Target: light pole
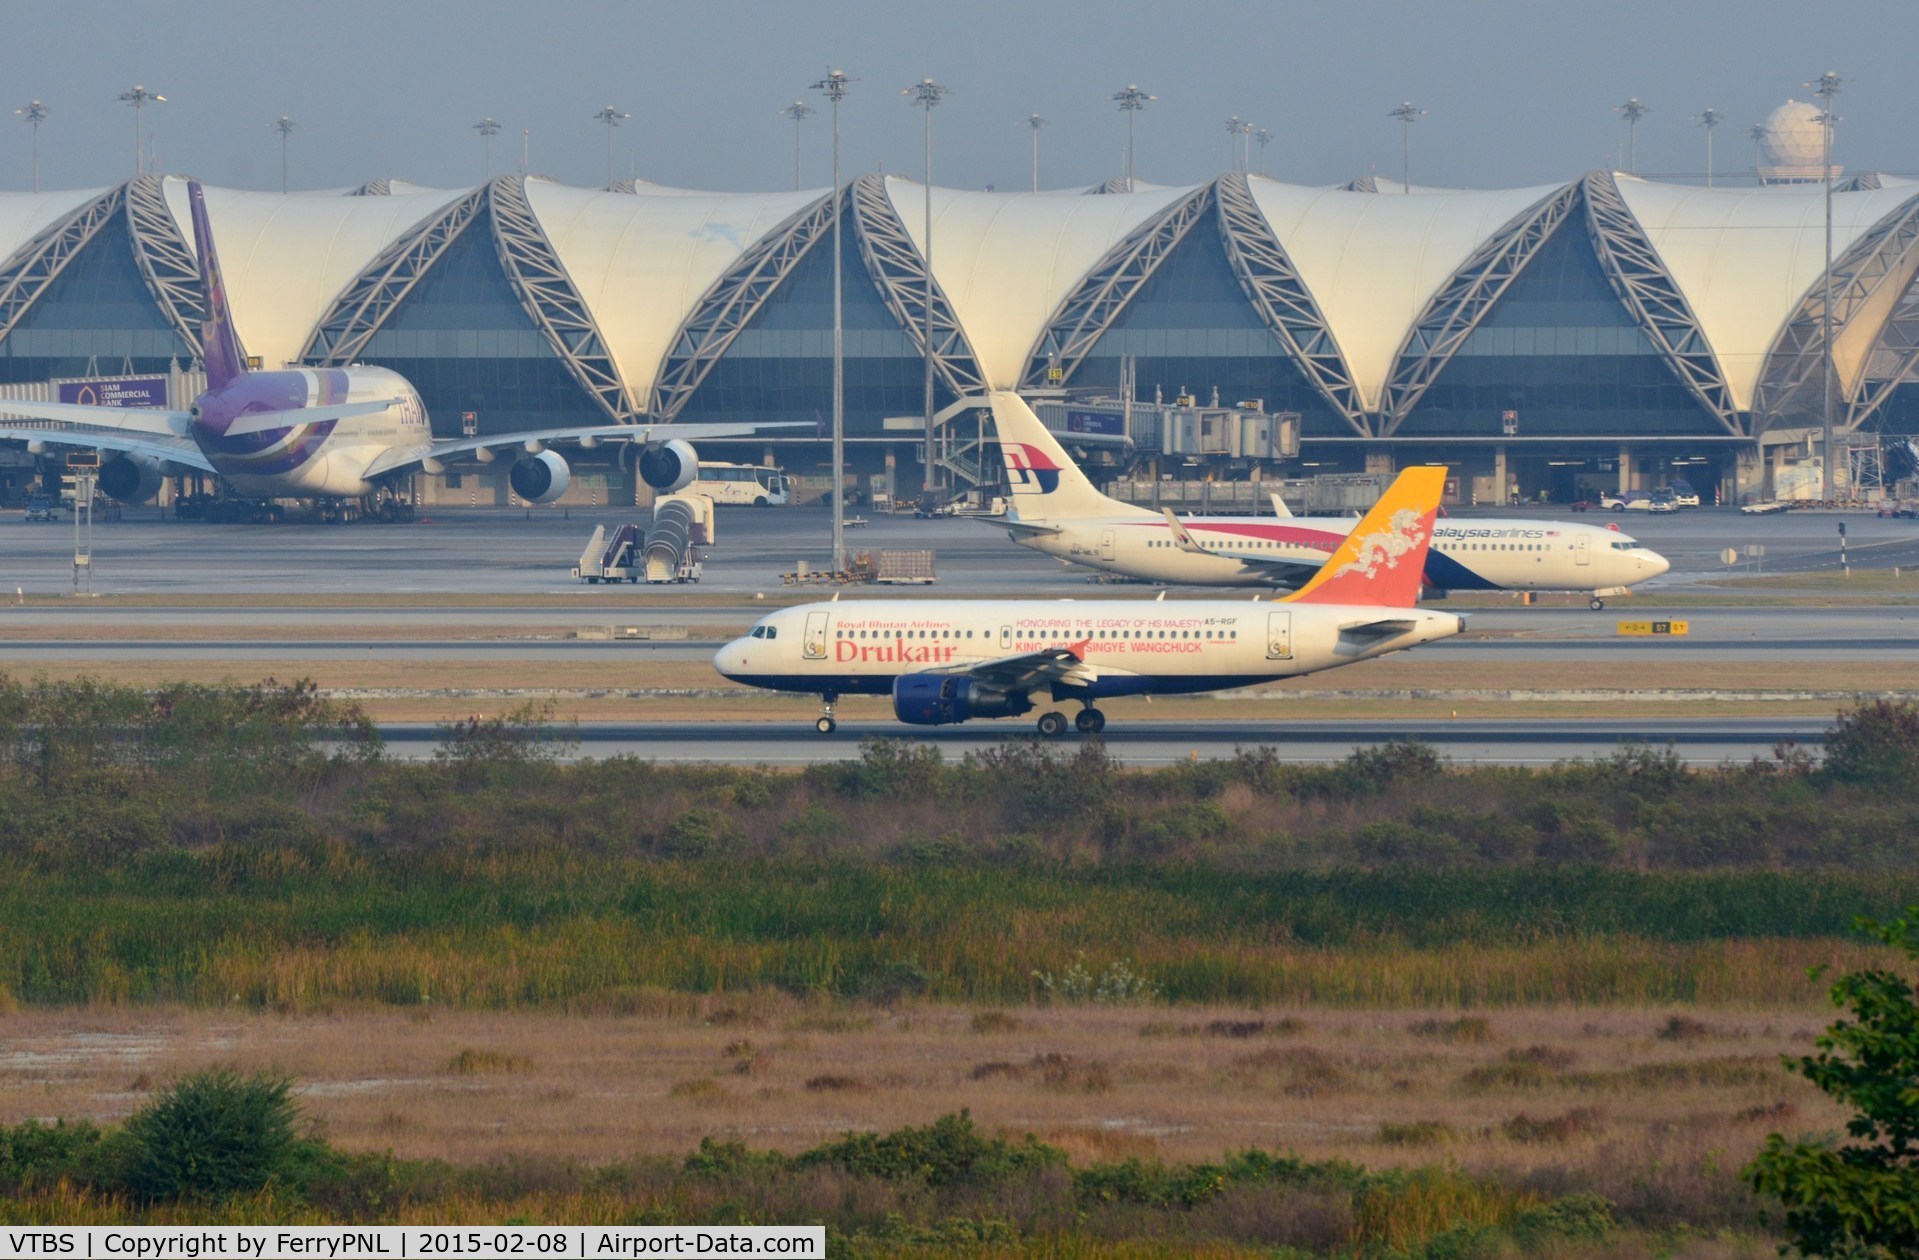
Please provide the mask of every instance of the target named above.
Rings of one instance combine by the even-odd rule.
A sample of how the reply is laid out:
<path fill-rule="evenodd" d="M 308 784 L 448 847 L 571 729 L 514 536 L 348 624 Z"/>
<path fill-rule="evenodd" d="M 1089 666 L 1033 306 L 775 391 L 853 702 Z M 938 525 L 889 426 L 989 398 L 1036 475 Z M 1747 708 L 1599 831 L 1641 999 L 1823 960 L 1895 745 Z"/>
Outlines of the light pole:
<path fill-rule="evenodd" d="M 605 125 L 607 146 L 606 171 L 607 169 L 606 188 L 610 191 L 613 187 L 613 131 L 623 120 L 630 118 L 630 114 L 618 110 L 609 104 L 596 113 L 593 118 Z"/>
<path fill-rule="evenodd" d="M 291 133 L 299 126 L 285 114 L 269 124 L 269 129 L 278 133 L 281 141 L 282 155 L 282 195 L 288 192 L 288 143 Z"/>
<path fill-rule="evenodd" d="M 1262 127 L 1255 132 L 1254 137 L 1260 148 L 1261 159 L 1259 173 L 1264 177 L 1267 173 L 1267 148 L 1274 138 L 1273 133 L 1269 130 Z"/>
<path fill-rule="evenodd" d="M 1824 265 L 1822 279 L 1822 440 L 1826 497 L 1832 498 L 1837 487 L 1834 419 L 1835 397 L 1832 290 L 1833 250 L 1833 184 L 1831 155 L 1835 123 L 1834 99 L 1841 89 L 1842 79 L 1830 69 L 1808 85 L 1825 104 L 1819 119 L 1822 125 L 1822 181 L 1824 185 Z"/>
<path fill-rule="evenodd" d="M 1613 110 L 1627 122 L 1629 135 L 1627 169 L 1628 173 L 1636 173 L 1636 123 L 1651 111 L 1634 96 Z"/>
<path fill-rule="evenodd" d="M 829 69 L 825 77 L 811 86 L 831 101 L 833 121 L 833 175 L 832 179 L 833 217 L 833 322 L 832 421 L 832 544 L 835 573 L 846 570 L 844 535 L 844 418 L 842 232 L 843 207 L 840 203 L 840 172 L 841 150 L 840 107 L 851 79 L 838 69 Z"/>
<path fill-rule="evenodd" d="M 162 95 L 150 91 L 140 84 L 136 84 L 129 91 L 119 94 L 118 99 L 131 105 L 135 114 L 136 162 L 135 177 L 144 173 L 144 153 L 141 114 L 146 103 L 165 103 L 167 99 Z"/>
<path fill-rule="evenodd" d="M 778 110 L 779 116 L 790 118 L 794 124 L 794 175 L 796 192 L 802 187 L 801 161 L 801 123 L 817 111 L 802 101 L 796 101 Z"/>
<path fill-rule="evenodd" d="M 1248 143 L 1244 138 L 1251 134 L 1252 124 L 1235 115 L 1226 120 L 1225 126 L 1229 137 L 1229 164 L 1235 172 L 1242 172 L 1250 168 L 1250 156 Z"/>
<path fill-rule="evenodd" d="M 1765 181 L 1760 171 L 1762 152 L 1761 147 L 1769 132 L 1768 128 L 1762 123 L 1758 123 L 1751 126 L 1748 130 L 1749 137 L 1753 140 L 1755 147 L 1755 160 L 1754 173 L 1756 182 L 1763 185 Z"/>
<path fill-rule="evenodd" d="M 1035 193 L 1039 191 L 1039 130 L 1047 124 L 1045 118 L 1033 113 L 1025 119 L 1023 124 L 1029 128 L 1031 133 L 1031 190 Z"/>
<path fill-rule="evenodd" d="M 502 130 L 502 124 L 488 116 L 472 126 L 483 138 L 487 181 L 491 182 L 492 172 L 492 138 Z"/>
<path fill-rule="evenodd" d="M 39 100 L 35 99 L 25 106 L 17 108 L 14 112 L 19 115 L 32 126 L 33 138 L 33 188 L 35 193 L 40 192 L 40 172 L 38 130 L 41 123 L 46 120 L 50 112 Z"/>
<path fill-rule="evenodd" d="M 1111 95 L 1110 99 L 1117 102 L 1119 109 L 1127 115 L 1126 175 L 1128 193 L 1135 190 L 1135 120 L 1138 113 L 1158 98 L 1145 92 L 1135 84 L 1129 84 L 1122 90 Z"/>
<path fill-rule="evenodd" d="M 1713 131 L 1723 120 L 1723 115 L 1709 106 L 1694 118 L 1695 123 L 1706 131 L 1706 182 L 1709 189 L 1713 187 L 1714 175 L 1713 146 Z"/>
<path fill-rule="evenodd" d="M 924 119 L 924 156 L 925 174 L 923 186 L 924 221 L 923 262 L 924 267 L 923 318 L 924 350 L 924 422 L 923 487 L 926 492 L 937 490 L 940 480 L 937 470 L 934 413 L 934 381 L 932 212 L 931 201 L 932 180 L 931 111 L 950 93 L 950 89 L 927 77 L 918 83 L 901 91 L 911 104 L 922 107 Z"/>
<path fill-rule="evenodd" d="M 1388 117 L 1399 120 L 1402 124 L 1402 179 L 1403 193 L 1410 194 L 1410 132 L 1412 124 L 1428 111 L 1416 107 L 1411 101 L 1403 101 L 1400 105 L 1389 111 Z"/>

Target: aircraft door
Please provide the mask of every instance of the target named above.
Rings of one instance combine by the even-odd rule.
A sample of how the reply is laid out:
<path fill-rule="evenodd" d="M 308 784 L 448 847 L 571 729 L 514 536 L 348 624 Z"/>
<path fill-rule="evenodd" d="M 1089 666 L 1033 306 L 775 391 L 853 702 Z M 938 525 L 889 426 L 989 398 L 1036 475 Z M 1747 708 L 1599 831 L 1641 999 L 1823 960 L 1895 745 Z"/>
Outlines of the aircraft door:
<path fill-rule="evenodd" d="M 1116 546 L 1115 531 L 1111 529 L 1106 529 L 1101 531 L 1100 544 L 1100 559 L 1112 562 L 1116 557 Z"/>
<path fill-rule="evenodd" d="M 1267 638 L 1267 659 L 1272 660 L 1287 660 L 1292 658 L 1290 632 L 1291 614 L 1289 610 L 1269 612 Z"/>
<path fill-rule="evenodd" d="M 829 615 L 826 611 L 808 612 L 803 638 L 803 658 L 809 660 L 825 660 L 827 655 L 827 624 Z"/>
<path fill-rule="evenodd" d="M 1575 564 L 1581 566 L 1588 566 L 1591 562 L 1591 535 L 1581 532 L 1576 538 L 1574 544 Z"/>

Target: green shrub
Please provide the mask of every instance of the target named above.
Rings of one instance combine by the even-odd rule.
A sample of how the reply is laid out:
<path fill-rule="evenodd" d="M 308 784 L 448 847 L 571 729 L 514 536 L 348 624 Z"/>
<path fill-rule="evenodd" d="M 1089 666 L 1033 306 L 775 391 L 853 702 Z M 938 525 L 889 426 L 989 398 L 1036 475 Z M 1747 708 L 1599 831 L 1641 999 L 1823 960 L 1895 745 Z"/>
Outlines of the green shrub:
<path fill-rule="evenodd" d="M 1910 794 L 1919 784 L 1919 706 L 1907 701 L 1881 701 L 1868 702 L 1841 714 L 1826 741 L 1822 775 L 1830 781 L 1880 791 L 1902 789 Z"/>
<path fill-rule="evenodd" d="M 1065 1152 L 1042 1143 L 1030 1134 L 1016 1144 L 1000 1137 L 986 1138 L 977 1131 L 968 1111 L 962 1110 L 921 1128 L 904 1128 L 888 1134 L 848 1132 L 839 1140 L 800 1154 L 792 1163 L 799 1168 L 829 1165 L 851 1173 L 890 1182 L 918 1182 L 936 1190 L 951 1186 L 990 1185 L 1024 1173 L 1067 1164 Z"/>
<path fill-rule="evenodd" d="M 294 1169 L 300 1153 L 299 1111 L 291 1096 L 291 1079 L 262 1073 L 246 1076 L 229 1069 L 213 1069 L 180 1078 L 130 1117 L 125 1126 L 127 1146 L 121 1180 L 127 1192 L 144 1201 L 209 1201 L 239 1193 L 258 1191 L 285 1179 Z"/>

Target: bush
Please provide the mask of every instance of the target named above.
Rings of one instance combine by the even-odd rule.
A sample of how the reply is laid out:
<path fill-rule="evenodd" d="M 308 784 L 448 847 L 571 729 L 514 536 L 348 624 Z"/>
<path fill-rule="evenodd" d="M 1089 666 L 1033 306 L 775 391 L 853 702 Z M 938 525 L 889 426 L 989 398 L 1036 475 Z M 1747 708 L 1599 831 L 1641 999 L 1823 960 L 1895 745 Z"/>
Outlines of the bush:
<path fill-rule="evenodd" d="M 1919 782 L 1919 705 L 1903 701 L 1874 701 L 1842 713 L 1826 740 L 1822 775 L 1830 781 L 1881 791 L 1900 789 L 1911 791 Z"/>
<path fill-rule="evenodd" d="M 904 1128 L 888 1134 L 848 1132 L 838 1141 L 804 1152 L 792 1161 L 798 1169 L 828 1164 L 853 1174 L 891 1182 L 920 1182 L 933 1189 L 962 1185 L 989 1185 L 1021 1174 L 1067 1163 L 1064 1151 L 1043 1144 L 1030 1134 L 1017 1144 L 1000 1137 L 987 1138 L 978 1133 L 967 1110 L 960 1111 L 921 1128 Z"/>
<path fill-rule="evenodd" d="M 291 1098 L 291 1079 L 262 1073 L 245 1076 L 229 1069 L 213 1069 L 181 1078 L 132 1115 L 125 1125 L 127 1145 L 121 1181 L 131 1194 L 144 1201 L 214 1200 L 230 1195 L 261 1190 L 291 1175 L 301 1155 L 298 1108 Z"/>

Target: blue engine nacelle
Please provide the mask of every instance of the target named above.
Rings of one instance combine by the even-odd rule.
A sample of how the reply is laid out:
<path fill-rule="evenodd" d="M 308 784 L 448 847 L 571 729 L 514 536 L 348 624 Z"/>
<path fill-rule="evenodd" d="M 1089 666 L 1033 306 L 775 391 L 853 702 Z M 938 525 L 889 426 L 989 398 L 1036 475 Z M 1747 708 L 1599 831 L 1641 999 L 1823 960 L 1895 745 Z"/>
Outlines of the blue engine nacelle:
<path fill-rule="evenodd" d="M 145 503 L 153 499 L 161 488 L 164 473 L 159 462 L 136 455 L 123 455 L 104 464 L 98 473 L 98 487 L 116 502 L 131 504 Z"/>
<path fill-rule="evenodd" d="M 551 503 L 562 496 L 570 484 L 570 469 L 565 460 L 554 451 L 547 450 L 529 458 L 517 461 L 509 471 L 509 482 L 514 493 L 527 502 L 535 504 Z"/>
<path fill-rule="evenodd" d="M 896 716 L 902 722 L 919 725 L 955 724 L 977 718 L 1015 717 L 1030 711 L 1034 706 L 1025 691 L 1010 691 L 985 684 L 965 675 L 933 673 L 910 673 L 896 678 L 893 688 L 893 704 Z"/>
<path fill-rule="evenodd" d="M 685 441 L 676 439 L 660 443 L 649 444 L 642 449 L 637 460 L 639 474 L 644 482 L 659 493 L 671 493 L 682 489 L 698 478 L 698 456 L 693 447 Z"/>

